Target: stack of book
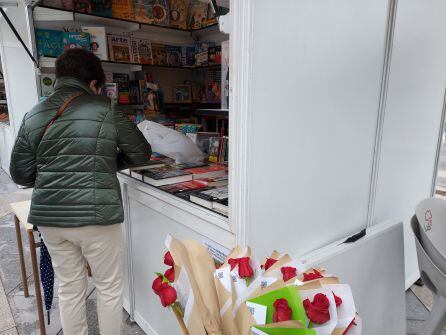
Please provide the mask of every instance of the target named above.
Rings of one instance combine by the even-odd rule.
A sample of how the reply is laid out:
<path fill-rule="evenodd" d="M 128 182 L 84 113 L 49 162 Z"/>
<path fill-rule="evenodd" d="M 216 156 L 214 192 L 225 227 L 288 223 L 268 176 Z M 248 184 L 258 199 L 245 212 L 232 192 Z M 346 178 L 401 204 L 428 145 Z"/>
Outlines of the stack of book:
<path fill-rule="evenodd" d="M 173 160 L 167 157 L 154 153 L 150 164 L 145 166 L 132 168 L 121 172 L 138 180 L 181 198 L 217 212 L 224 215 L 228 215 L 228 191 L 227 193 L 228 182 L 227 167 L 217 164 L 175 164 Z"/>

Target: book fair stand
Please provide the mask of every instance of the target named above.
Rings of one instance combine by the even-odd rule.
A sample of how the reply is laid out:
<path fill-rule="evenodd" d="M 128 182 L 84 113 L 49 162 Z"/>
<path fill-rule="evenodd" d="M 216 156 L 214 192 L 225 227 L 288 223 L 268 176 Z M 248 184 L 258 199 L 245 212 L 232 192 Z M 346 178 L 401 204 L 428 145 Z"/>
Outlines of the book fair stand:
<path fill-rule="evenodd" d="M 282 0 L 205 1 L 141 0 L 88 0 L 0 1 L 0 54 L 8 116 L 7 122 L 0 121 L 0 164 L 8 172 L 10 153 L 24 114 L 53 91 L 55 59 L 67 47 L 89 48 L 101 58 L 108 80 L 102 92 L 130 116 L 152 145 L 155 153 L 150 166 L 118 172 L 126 216 L 122 226 L 125 239 L 125 269 L 124 306 L 132 322 L 137 322 L 147 334 L 405 334 L 405 290 L 419 278 L 414 241 L 408 225 L 416 204 L 433 193 L 444 112 L 446 56 L 446 22 L 440 14 L 446 11 L 445 1 L 347 0 L 338 1 Z"/>

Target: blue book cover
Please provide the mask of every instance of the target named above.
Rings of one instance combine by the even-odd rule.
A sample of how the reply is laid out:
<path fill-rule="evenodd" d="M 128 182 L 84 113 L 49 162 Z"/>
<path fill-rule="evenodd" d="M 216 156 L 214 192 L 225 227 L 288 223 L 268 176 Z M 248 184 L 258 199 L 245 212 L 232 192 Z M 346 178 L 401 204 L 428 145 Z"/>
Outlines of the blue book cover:
<path fill-rule="evenodd" d="M 89 33 L 81 32 L 64 32 L 63 35 L 63 43 L 64 49 L 79 48 L 90 50 L 90 35 Z"/>
<path fill-rule="evenodd" d="M 36 29 L 35 31 L 37 50 L 39 56 L 51 56 L 56 57 L 60 55 L 63 51 L 63 32 L 59 31 L 43 29 Z"/>

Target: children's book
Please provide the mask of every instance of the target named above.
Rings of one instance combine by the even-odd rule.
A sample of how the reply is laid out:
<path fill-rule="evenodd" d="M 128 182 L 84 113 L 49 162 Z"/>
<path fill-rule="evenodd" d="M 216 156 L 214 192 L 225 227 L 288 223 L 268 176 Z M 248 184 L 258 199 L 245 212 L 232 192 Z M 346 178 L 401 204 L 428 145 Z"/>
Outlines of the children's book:
<path fill-rule="evenodd" d="M 205 27 L 206 27 L 207 14 L 208 8 L 208 3 L 197 0 L 193 0 L 193 1 L 190 8 L 190 16 L 189 21 L 191 30 L 192 29 L 199 29 Z"/>
<path fill-rule="evenodd" d="M 108 35 L 108 44 L 110 60 L 120 62 L 131 62 L 130 51 L 130 38 L 125 36 L 117 35 Z"/>
<path fill-rule="evenodd" d="M 153 23 L 157 25 L 168 26 L 169 26 L 169 2 L 166 0 L 154 0 L 153 9 L 152 7 L 153 19 Z"/>
<path fill-rule="evenodd" d="M 182 48 L 179 46 L 171 46 L 167 45 L 166 47 L 167 63 L 170 66 L 182 66 Z"/>
<path fill-rule="evenodd" d="M 185 31 L 188 27 L 187 21 L 188 15 L 188 11 L 190 3 L 189 0 L 170 0 L 170 26 L 176 28 L 181 29 L 185 29 Z"/>
<path fill-rule="evenodd" d="M 43 29 L 36 29 L 35 33 L 38 56 L 49 56 L 56 57 L 60 55 L 63 51 L 63 32 L 59 31 Z"/>
<path fill-rule="evenodd" d="M 154 23 L 153 9 L 154 3 L 155 5 L 155 0 L 135 0 L 134 3 L 134 10 L 135 20 L 139 22 L 151 24 Z"/>
<path fill-rule="evenodd" d="M 153 64 L 156 65 L 167 65 L 167 61 L 166 46 L 163 44 L 155 43 L 151 43 L 152 50 Z"/>
<path fill-rule="evenodd" d="M 41 79 L 41 84 L 42 96 L 46 97 L 52 94 L 54 90 L 55 76 L 55 74 L 48 73 L 44 74 L 42 72 Z"/>
<path fill-rule="evenodd" d="M 99 59 L 104 60 L 108 60 L 108 55 L 106 37 L 106 32 L 104 27 L 82 27 L 82 31 L 90 34 L 90 49 Z"/>
<path fill-rule="evenodd" d="M 68 49 L 79 48 L 83 49 L 90 50 L 90 35 L 89 33 L 81 32 L 64 32 L 63 35 L 63 43 L 64 49 Z"/>
<path fill-rule="evenodd" d="M 112 5 L 111 0 L 92 0 L 92 12 L 93 14 L 105 17 L 111 17 L 112 15 Z"/>
<path fill-rule="evenodd" d="M 135 20 L 133 4 L 133 0 L 111 0 L 112 8 L 112 17 L 127 20 Z"/>
<path fill-rule="evenodd" d="M 113 82 L 117 83 L 118 93 L 118 103 L 121 104 L 129 104 L 130 102 L 130 96 L 129 79 L 129 75 L 124 73 L 114 73 L 113 76 Z"/>
<path fill-rule="evenodd" d="M 111 99 L 111 100 L 114 105 L 118 103 L 118 84 L 116 83 L 105 83 L 102 89 L 102 93 L 105 97 L 106 96 Z"/>
<path fill-rule="evenodd" d="M 132 39 L 132 51 L 133 53 L 136 48 L 137 57 L 137 61 L 133 60 L 135 62 L 141 64 L 152 65 L 153 61 L 151 43 L 149 40 L 145 39 Z"/>

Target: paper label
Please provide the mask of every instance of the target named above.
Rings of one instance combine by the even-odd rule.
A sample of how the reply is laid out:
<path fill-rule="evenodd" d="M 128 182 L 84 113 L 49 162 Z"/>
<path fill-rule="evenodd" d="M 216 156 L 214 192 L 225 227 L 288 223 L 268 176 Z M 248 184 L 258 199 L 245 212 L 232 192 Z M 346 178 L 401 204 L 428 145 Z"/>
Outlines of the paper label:
<path fill-rule="evenodd" d="M 253 335 L 268 335 L 268 334 L 260 330 L 255 327 L 252 327 L 251 330 Z"/>
<path fill-rule="evenodd" d="M 262 305 L 251 302 L 247 301 L 249 302 L 246 302 L 246 305 L 249 311 L 257 324 L 265 324 L 266 322 L 267 308 L 267 306 Z"/>
<path fill-rule="evenodd" d="M 203 236 L 202 241 L 205 246 L 206 246 L 212 257 L 212 258 L 220 263 L 224 263 L 229 254 L 230 250 L 215 242 Z"/>
<path fill-rule="evenodd" d="M 263 277 L 261 281 L 261 288 L 264 289 L 271 285 L 277 281 L 277 278 Z"/>
<path fill-rule="evenodd" d="M 187 273 L 184 269 L 182 269 L 179 276 L 177 281 L 172 284 L 177 292 L 177 298 L 180 304 L 184 311 L 184 316 L 183 318 L 186 325 L 187 326 L 194 303 L 194 295 L 190 283 Z M 170 241 L 169 244 L 170 246 Z"/>
<path fill-rule="evenodd" d="M 221 283 L 225 289 L 229 292 L 231 292 L 231 283 L 230 268 L 227 266 L 225 266 L 215 271 L 215 276 Z"/>

